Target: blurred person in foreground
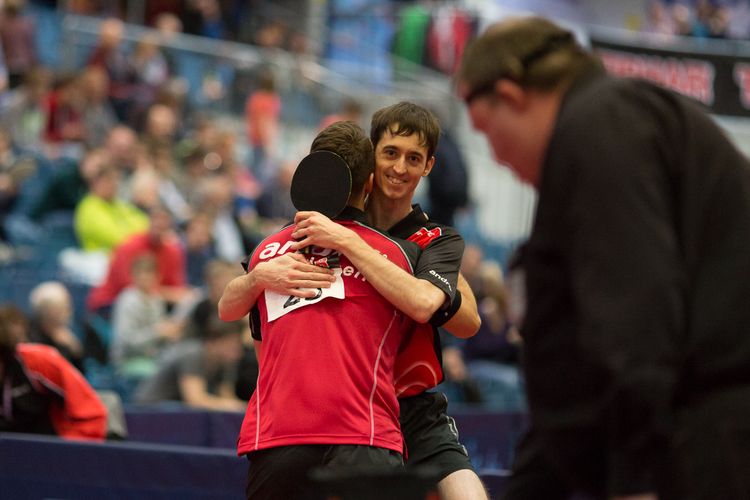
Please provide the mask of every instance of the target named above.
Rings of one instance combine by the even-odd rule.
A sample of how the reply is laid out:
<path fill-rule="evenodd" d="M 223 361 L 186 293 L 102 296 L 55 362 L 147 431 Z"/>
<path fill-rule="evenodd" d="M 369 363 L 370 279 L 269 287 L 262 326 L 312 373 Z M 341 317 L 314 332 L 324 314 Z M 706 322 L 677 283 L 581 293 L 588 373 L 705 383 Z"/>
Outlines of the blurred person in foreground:
<path fill-rule="evenodd" d="M 750 498 L 750 457 L 746 437 L 750 428 L 750 307 L 750 165 L 705 112 L 694 103 L 650 83 L 607 76 L 598 59 L 577 44 L 572 34 L 543 18 L 513 18 L 492 26 L 467 48 L 458 77 L 458 93 L 466 103 L 473 126 L 487 137 L 498 161 L 509 166 L 522 180 L 538 188 L 539 200 L 532 233 L 519 258 L 525 275 L 527 305 L 522 329 L 525 371 L 533 429 L 520 446 L 505 498 L 566 498 L 572 490 L 584 491 L 598 498 L 633 499 L 679 499 Z"/>
<path fill-rule="evenodd" d="M 19 332 L 5 313 L 0 316 L 0 402 L 0 432 L 14 432 L 56 435 L 68 439 L 104 440 L 107 432 L 107 409 L 80 372 L 76 369 L 53 347 L 39 344 L 20 343 Z"/>

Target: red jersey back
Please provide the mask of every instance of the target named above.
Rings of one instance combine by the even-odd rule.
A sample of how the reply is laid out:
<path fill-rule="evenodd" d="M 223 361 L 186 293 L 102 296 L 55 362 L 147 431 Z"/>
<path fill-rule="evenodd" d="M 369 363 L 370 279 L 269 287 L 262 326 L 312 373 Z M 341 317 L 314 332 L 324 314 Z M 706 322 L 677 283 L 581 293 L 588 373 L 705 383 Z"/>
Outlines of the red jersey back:
<path fill-rule="evenodd" d="M 330 289 L 320 290 L 317 297 L 307 300 L 266 292 L 259 299 L 251 316 L 254 337 L 262 342 L 259 377 L 257 387 L 249 403 L 238 442 L 238 454 L 278 446 L 309 444 L 334 444 L 369 445 L 401 452 L 403 448 L 398 419 L 398 404 L 394 388 L 393 370 L 396 355 L 406 333 L 414 327 L 414 322 L 399 311 L 377 292 L 344 255 L 340 255 L 340 269 L 336 269 L 338 279 Z M 379 232 L 358 222 L 340 221 L 396 265 L 411 273 L 420 249 L 407 243 L 402 246 Z M 293 227 L 289 227 L 263 241 L 251 256 L 250 267 L 289 251 Z M 330 250 L 313 247 L 309 258 L 315 260 L 331 256 Z"/>

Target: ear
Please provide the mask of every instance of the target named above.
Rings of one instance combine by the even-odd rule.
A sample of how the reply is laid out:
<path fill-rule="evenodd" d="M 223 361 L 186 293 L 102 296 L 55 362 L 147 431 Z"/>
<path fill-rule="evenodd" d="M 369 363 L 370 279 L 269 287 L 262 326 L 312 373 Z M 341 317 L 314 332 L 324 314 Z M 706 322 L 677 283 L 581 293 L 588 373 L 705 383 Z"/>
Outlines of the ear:
<path fill-rule="evenodd" d="M 368 178 L 364 185 L 364 195 L 368 195 L 372 192 L 374 184 L 374 173 L 371 173 Z"/>
<path fill-rule="evenodd" d="M 499 80 L 495 83 L 495 90 L 497 95 L 512 109 L 518 111 L 525 109 L 528 103 L 528 92 L 517 83 L 511 80 L 503 78 Z"/>
<path fill-rule="evenodd" d="M 435 156 L 433 155 L 428 159 L 426 163 L 425 168 L 422 173 L 422 177 L 424 177 L 428 176 L 432 169 L 434 165 L 435 161 Z"/>

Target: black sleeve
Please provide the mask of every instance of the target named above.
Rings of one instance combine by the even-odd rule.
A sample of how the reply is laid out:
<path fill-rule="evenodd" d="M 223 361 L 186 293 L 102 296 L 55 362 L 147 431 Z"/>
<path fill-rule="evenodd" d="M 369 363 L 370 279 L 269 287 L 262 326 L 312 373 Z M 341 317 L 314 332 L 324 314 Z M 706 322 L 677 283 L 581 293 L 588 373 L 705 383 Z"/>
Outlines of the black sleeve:
<path fill-rule="evenodd" d="M 429 281 L 443 291 L 447 297 L 445 308 L 452 302 L 456 294 L 458 276 L 464 249 L 464 240 L 454 229 L 443 225 L 440 229 L 442 234 L 424 248 L 417 262 L 414 273 L 415 277 Z"/>

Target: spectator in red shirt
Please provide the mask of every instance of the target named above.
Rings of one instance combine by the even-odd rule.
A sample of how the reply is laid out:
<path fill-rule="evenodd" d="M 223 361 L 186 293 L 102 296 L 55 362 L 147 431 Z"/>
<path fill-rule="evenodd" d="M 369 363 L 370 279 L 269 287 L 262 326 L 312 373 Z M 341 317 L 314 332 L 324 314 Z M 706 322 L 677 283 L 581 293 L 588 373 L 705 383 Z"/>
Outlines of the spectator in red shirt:
<path fill-rule="evenodd" d="M 151 209 L 149 230 L 132 236 L 114 249 L 107 274 L 103 283 L 91 290 L 87 300 L 88 309 L 102 314 L 107 317 L 112 304 L 120 291 L 132 283 L 130 272 L 131 263 L 135 257 L 150 252 L 156 256 L 159 279 L 159 293 L 167 303 L 174 304 L 191 297 L 193 293 L 186 280 L 185 252 L 173 229 L 172 216 L 161 206 Z"/>
<path fill-rule="evenodd" d="M 72 74 L 67 74 L 59 77 L 53 86 L 53 90 L 48 94 L 46 102 L 46 112 L 47 120 L 45 128 L 44 139 L 48 144 L 57 146 L 64 145 L 81 145 L 85 138 L 85 124 L 84 117 L 85 97 L 82 91 L 78 75 Z"/>

